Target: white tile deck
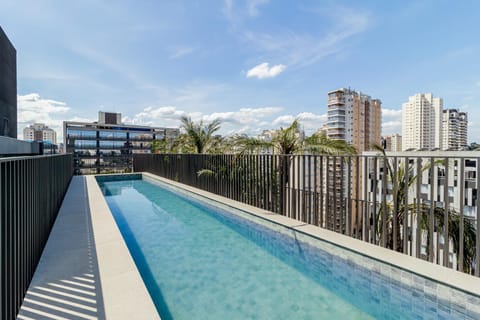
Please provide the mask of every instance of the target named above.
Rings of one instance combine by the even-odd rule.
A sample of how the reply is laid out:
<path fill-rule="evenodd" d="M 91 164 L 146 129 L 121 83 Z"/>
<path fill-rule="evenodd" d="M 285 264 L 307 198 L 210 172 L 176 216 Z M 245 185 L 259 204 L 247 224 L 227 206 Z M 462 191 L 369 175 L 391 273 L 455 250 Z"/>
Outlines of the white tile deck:
<path fill-rule="evenodd" d="M 73 178 L 25 298 L 17 319 L 160 319 L 153 303 L 149 295 L 96 182 L 94 176 L 75 176 Z"/>

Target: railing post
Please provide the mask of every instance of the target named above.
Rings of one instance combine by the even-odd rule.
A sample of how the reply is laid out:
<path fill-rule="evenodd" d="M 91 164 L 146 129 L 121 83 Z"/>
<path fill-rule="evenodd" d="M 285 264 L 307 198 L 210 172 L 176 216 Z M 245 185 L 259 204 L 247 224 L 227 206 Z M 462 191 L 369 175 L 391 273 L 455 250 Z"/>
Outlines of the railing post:
<path fill-rule="evenodd" d="M 421 206 L 421 200 L 420 202 L 421 193 L 420 193 L 422 178 L 422 159 L 418 156 L 416 163 L 416 201 L 416 210 L 417 214 L 416 218 L 415 243 L 415 257 L 420 259 L 421 242 L 420 244 L 421 238 L 421 234 L 422 230 L 421 225 L 421 220 L 423 213 Z M 413 222 L 412 225 L 413 227 Z"/>
<path fill-rule="evenodd" d="M 382 176 L 382 213 L 381 217 L 382 221 L 381 246 L 386 248 L 386 239 L 388 231 L 387 228 L 387 221 L 386 223 L 387 215 L 387 201 L 386 197 L 387 191 L 387 181 L 388 181 L 387 177 L 389 173 L 388 160 L 384 155 L 382 158 L 383 163 L 382 164 L 383 171 Z"/>
<path fill-rule="evenodd" d="M 475 245 L 476 243 L 475 251 L 476 255 L 475 256 L 475 270 L 474 272 L 475 276 L 479 277 L 480 275 L 480 193 L 480 157 L 476 159 L 476 188 L 477 192 L 476 207 L 477 208 L 476 213 L 476 238 Z"/>
<path fill-rule="evenodd" d="M 434 243 L 434 233 L 435 215 L 434 217 L 436 203 L 434 197 L 434 188 L 436 184 L 434 171 L 435 167 L 435 162 L 433 157 L 431 157 L 430 160 L 429 178 L 430 182 L 430 199 L 429 222 L 429 236 L 428 241 L 429 247 L 429 251 L 428 253 L 430 262 L 433 262 L 434 258 L 434 251 L 435 247 L 433 241 Z"/>
<path fill-rule="evenodd" d="M 449 268 L 449 214 L 448 191 L 448 185 L 449 163 L 449 159 L 445 157 L 445 166 L 444 189 L 444 229 L 443 236 L 444 240 L 443 253 L 443 265 Z"/>
<path fill-rule="evenodd" d="M 458 270 L 463 272 L 464 268 L 464 228 L 464 201 L 465 203 L 464 194 L 464 189 L 465 185 L 464 180 L 464 169 L 465 159 L 459 158 L 458 160 L 459 168 L 458 172 L 459 176 L 458 177 L 458 186 L 460 186 L 459 195 L 460 199 L 459 204 L 459 224 L 460 222 L 459 231 L 459 241 L 458 256 Z"/>
<path fill-rule="evenodd" d="M 408 224 L 408 218 L 409 213 L 408 202 L 409 183 L 410 179 L 409 158 L 407 157 L 404 159 L 405 163 L 404 168 L 405 166 L 404 188 L 405 197 L 404 204 L 404 209 L 402 226 L 403 228 L 403 252 L 404 254 L 408 254 L 408 236 L 409 238 L 408 231 L 409 233 Z"/>

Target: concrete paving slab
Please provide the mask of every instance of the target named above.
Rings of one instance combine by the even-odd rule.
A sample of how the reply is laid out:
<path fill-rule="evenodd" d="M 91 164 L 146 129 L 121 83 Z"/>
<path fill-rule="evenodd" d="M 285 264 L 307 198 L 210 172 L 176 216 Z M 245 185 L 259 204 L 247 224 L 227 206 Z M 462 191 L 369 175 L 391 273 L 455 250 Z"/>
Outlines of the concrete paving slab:
<path fill-rule="evenodd" d="M 85 177 L 74 177 L 70 185 L 33 278 L 18 316 L 18 319 L 105 319 L 104 306 L 101 283 L 99 276 L 97 257 L 90 213 L 89 211 Z"/>
<path fill-rule="evenodd" d="M 57 218 L 17 318 L 25 319 L 160 319 L 155 307 L 139 273 L 101 192 L 93 176 L 74 176 L 72 180 Z"/>

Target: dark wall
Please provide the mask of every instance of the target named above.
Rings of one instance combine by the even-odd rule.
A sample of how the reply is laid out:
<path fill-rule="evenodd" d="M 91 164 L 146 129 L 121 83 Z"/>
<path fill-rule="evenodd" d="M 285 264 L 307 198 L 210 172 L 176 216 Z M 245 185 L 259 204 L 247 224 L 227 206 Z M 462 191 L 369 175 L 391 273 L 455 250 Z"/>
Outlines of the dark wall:
<path fill-rule="evenodd" d="M 17 138 L 17 83 L 16 60 L 16 51 L 1 27 L 0 28 L 0 136 L 8 136 L 13 138 Z"/>

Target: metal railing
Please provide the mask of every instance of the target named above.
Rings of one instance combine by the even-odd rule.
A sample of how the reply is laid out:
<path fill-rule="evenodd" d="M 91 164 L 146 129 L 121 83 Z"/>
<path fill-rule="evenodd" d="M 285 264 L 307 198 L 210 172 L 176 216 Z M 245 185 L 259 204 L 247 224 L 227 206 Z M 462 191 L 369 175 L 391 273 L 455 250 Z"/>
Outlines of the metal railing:
<path fill-rule="evenodd" d="M 134 154 L 134 172 L 148 172 L 283 215 L 409 255 L 448 267 L 479 276 L 480 256 L 480 199 L 480 154 L 471 157 L 427 156 L 393 156 L 371 155 L 342 156 L 288 155 L 258 155 Z"/>
<path fill-rule="evenodd" d="M 1 210 L 0 225 L 0 248 L 1 252 L 0 269 L 0 319 L 15 319 L 34 273 L 72 176 L 73 172 L 73 159 L 71 155 L 53 155 L 51 156 L 36 156 L 9 158 L 0 158 L 0 206 Z"/>

